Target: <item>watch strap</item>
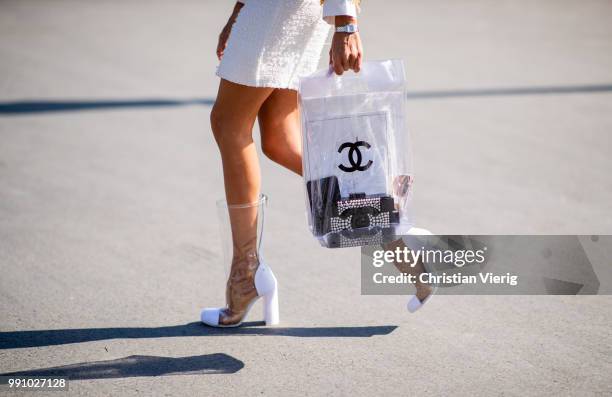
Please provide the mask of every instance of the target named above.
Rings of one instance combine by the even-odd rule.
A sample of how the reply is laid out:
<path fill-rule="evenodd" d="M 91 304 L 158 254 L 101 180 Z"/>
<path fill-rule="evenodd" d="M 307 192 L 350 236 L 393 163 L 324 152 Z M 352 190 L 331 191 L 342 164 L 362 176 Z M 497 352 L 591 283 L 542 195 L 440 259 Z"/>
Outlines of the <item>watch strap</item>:
<path fill-rule="evenodd" d="M 346 33 L 355 33 L 359 31 L 358 25 L 354 24 L 349 24 L 342 26 L 338 26 L 335 28 L 335 32 Z"/>

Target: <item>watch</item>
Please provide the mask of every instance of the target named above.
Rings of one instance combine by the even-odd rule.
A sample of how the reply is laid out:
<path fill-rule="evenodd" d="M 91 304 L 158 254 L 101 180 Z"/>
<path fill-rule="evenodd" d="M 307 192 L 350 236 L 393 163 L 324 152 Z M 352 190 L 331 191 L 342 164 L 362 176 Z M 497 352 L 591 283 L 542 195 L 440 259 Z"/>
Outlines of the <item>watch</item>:
<path fill-rule="evenodd" d="M 358 25 L 354 24 L 349 24 L 342 26 L 338 26 L 335 28 L 335 32 L 348 33 L 355 33 L 359 31 Z"/>

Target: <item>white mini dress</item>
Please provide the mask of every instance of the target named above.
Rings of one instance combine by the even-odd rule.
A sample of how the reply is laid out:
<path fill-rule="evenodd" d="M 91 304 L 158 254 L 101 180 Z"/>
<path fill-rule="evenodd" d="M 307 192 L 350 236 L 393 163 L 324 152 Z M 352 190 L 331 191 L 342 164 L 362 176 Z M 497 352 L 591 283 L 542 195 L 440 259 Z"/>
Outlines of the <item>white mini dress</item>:
<path fill-rule="evenodd" d="M 244 5 L 240 11 L 231 31 L 224 54 L 217 70 L 217 76 L 235 83 L 255 87 L 263 87 L 297 89 L 300 76 L 311 74 L 317 69 L 323 47 L 328 36 L 335 15 L 356 16 L 357 10 L 352 0 L 326 0 L 322 7 L 320 0 L 240 0 Z"/>

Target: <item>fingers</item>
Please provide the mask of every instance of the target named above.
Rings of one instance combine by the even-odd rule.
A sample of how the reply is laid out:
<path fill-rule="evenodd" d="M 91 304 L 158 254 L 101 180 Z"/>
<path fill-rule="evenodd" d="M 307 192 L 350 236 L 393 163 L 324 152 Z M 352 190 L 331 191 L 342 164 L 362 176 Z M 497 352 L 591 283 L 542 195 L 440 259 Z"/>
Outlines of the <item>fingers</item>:
<path fill-rule="evenodd" d="M 355 61 L 353 65 L 353 70 L 357 73 L 359 72 L 361 68 L 362 58 L 363 56 L 362 51 L 362 47 L 360 37 L 357 33 L 354 37 L 354 47 Z"/>
<path fill-rule="evenodd" d="M 217 47 L 216 54 L 218 58 L 218 60 L 222 60 L 221 59 L 223 55 L 224 50 L 221 45 L 220 43 Z"/>
<path fill-rule="evenodd" d="M 337 75 L 341 75 L 344 73 L 344 69 L 342 65 L 342 56 L 341 52 L 336 49 L 338 48 L 332 45 L 332 47 L 330 50 L 330 60 L 332 67 L 332 68 Z"/>
<path fill-rule="evenodd" d="M 333 65 L 333 69 L 334 71 L 337 75 L 341 75 L 343 74 L 345 70 L 342 64 L 341 58 L 336 56 L 337 57 L 334 57 Z"/>
<path fill-rule="evenodd" d="M 341 75 L 345 72 L 351 70 L 358 72 L 361 70 L 363 56 L 361 49 L 361 42 L 358 34 L 353 34 L 349 36 L 345 36 L 339 35 L 334 37 L 330 51 L 330 64 L 337 75 Z"/>
<path fill-rule="evenodd" d="M 362 57 L 361 53 L 359 53 L 355 61 L 355 62 L 353 70 L 357 73 L 361 70 Z"/>
<path fill-rule="evenodd" d="M 347 48 L 348 47 L 343 47 L 339 50 L 332 49 L 332 63 L 334 72 L 338 75 L 342 75 L 344 72 L 352 69 L 355 59 Z"/>
<path fill-rule="evenodd" d="M 224 27 L 219 35 L 217 47 L 216 51 L 216 55 L 220 61 L 223 56 L 224 52 L 227 46 L 227 42 L 231 31 L 231 26 L 228 21 L 228 25 Z"/>
<path fill-rule="evenodd" d="M 344 71 L 352 70 L 356 72 L 359 72 L 361 65 L 361 53 L 358 51 L 356 46 L 352 45 L 343 53 L 342 59 L 342 67 Z"/>
<path fill-rule="evenodd" d="M 342 58 L 342 67 L 344 71 L 346 71 L 350 70 L 350 67 L 348 57 L 349 56 L 345 55 Z"/>
<path fill-rule="evenodd" d="M 226 43 L 224 42 L 222 43 L 220 42 L 217 48 L 217 56 L 219 60 L 221 60 L 224 54 L 225 49 L 226 47 Z"/>
<path fill-rule="evenodd" d="M 357 39 L 357 55 L 354 67 L 353 71 L 354 70 L 357 74 L 361 69 L 362 59 L 363 57 L 361 41 L 359 37 Z"/>
<path fill-rule="evenodd" d="M 352 52 L 351 52 L 348 58 L 348 63 L 349 69 L 354 70 L 355 70 L 355 64 L 357 60 L 357 54 Z"/>
<path fill-rule="evenodd" d="M 219 37 L 216 51 L 216 55 L 220 61 L 222 57 L 226 46 L 226 40 L 223 34 L 223 32 Z"/>

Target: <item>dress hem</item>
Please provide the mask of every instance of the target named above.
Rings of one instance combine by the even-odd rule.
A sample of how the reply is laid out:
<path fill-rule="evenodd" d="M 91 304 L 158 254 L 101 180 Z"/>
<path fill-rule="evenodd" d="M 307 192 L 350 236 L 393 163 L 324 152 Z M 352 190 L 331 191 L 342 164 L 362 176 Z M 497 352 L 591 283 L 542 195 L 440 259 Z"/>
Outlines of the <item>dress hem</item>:
<path fill-rule="evenodd" d="M 254 82 L 251 80 L 248 81 L 241 79 L 224 75 L 223 75 L 217 71 L 216 75 L 220 78 L 229 81 L 233 83 L 255 88 L 266 88 L 283 89 L 287 89 L 291 90 L 298 91 L 298 86 L 293 87 L 286 84 L 281 84 L 267 80 L 261 80 Z"/>

